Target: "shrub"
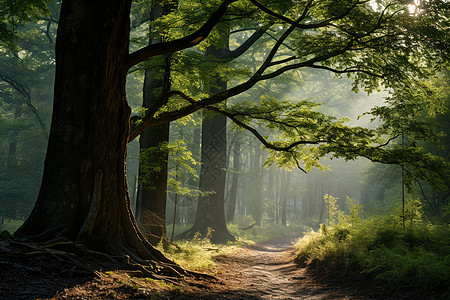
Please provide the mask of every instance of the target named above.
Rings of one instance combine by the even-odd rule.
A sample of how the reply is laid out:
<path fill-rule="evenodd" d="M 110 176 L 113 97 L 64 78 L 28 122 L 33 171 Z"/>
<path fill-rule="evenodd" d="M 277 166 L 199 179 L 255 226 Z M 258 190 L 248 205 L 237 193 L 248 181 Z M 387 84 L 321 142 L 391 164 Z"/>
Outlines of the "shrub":
<path fill-rule="evenodd" d="M 378 217 L 366 220 L 355 219 L 355 215 L 351 216 L 343 214 L 338 223 L 327 226 L 322 224 L 318 232 L 310 231 L 297 243 L 297 260 L 303 264 L 315 267 L 325 268 L 337 276 L 344 274 L 352 276 L 362 276 L 376 286 L 391 292 L 396 292 L 411 289 L 436 298 L 444 298 L 450 295 L 450 227 L 446 225 L 433 225 L 418 217 L 417 203 L 413 203 L 416 209 L 412 209 L 407 220 L 409 225 L 403 230 L 400 219 L 393 216 Z"/>

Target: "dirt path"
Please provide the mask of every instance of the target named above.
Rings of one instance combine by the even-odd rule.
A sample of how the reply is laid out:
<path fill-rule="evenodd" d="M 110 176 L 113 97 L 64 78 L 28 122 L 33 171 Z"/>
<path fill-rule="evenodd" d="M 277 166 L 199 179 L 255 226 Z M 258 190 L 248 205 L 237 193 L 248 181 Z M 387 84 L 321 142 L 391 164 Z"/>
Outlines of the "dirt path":
<path fill-rule="evenodd" d="M 311 300 L 326 299 L 395 299 L 391 297 L 381 297 L 371 293 L 360 283 L 351 288 L 324 280 L 323 273 L 312 274 L 305 268 L 300 267 L 294 263 L 294 239 L 280 239 L 243 248 L 235 254 L 216 258 L 217 266 L 213 275 L 219 280 L 213 282 L 209 281 L 201 282 L 189 280 L 193 284 L 180 287 L 168 285 L 162 285 L 144 278 L 133 278 L 122 272 L 107 273 L 105 269 L 99 278 L 88 277 L 70 278 L 50 272 L 41 273 L 42 269 L 35 268 L 32 261 L 7 261 L 2 265 L 0 259 L 0 300 L 13 299 L 87 299 L 197 299 L 307 299 Z M 26 262 L 27 268 L 16 268 L 21 262 L 20 267 Z M 55 262 L 50 260 L 46 266 Z"/>
<path fill-rule="evenodd" d="M 221 280 L 222 284 L 211 287 L 214 292 L 204 294 L 202 299 L 312 299 L 373 299 L 372 297 L 358 296 L 348 288 L 344 288 L 336 284 L 327 285 L 319 282 L 303 268 L 294 263 L 294 251 L 293 244 L 296 239 L 281 239 L 244 248 L 235 255 L 217 258 L 218 267 L 216 276 Z"/>

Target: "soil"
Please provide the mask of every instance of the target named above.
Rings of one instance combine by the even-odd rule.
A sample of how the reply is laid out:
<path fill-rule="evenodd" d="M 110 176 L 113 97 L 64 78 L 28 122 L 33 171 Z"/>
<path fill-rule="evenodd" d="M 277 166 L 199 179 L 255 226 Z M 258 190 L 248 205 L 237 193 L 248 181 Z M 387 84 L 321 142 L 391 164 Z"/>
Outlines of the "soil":
<path fill-rule="evenodd" d="M 132 277 L 121 271 L 117 271 L 117 265 L 102 266 L 102 270 L 91 273 L 69 270 L 64 274 L 55 271 L 60 269 L 59 267 L 52 271 L 51 256 L 15 259 L 0 257 L 0 299 L 10 300 L 21 299 L 313 299 L 394 299 L 376 293 L 362 282 L 345 284 L 331 280 L 324 271 L 313 271 L 295 264 L 293 244 L 295 239 L 287 238 L 245 247 L 233 255 L 216 257 L 217 267 L 209 271 L 217 280 L 188 280 L 176 285 L 146 278 Z M 93 268 L 94 262 L 82 261 L 85 269 Z M 56 261 L 52 264 L 61 264 Z"/>

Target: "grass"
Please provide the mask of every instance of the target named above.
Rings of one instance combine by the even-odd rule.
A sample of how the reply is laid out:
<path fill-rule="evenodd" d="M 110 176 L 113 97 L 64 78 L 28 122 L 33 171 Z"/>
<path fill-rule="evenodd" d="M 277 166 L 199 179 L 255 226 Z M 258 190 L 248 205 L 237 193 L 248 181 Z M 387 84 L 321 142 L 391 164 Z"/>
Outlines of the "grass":
<path fill-rule="evenodd" d="M 298 236 L 307 229 L 310 228 L 300 225 L 291 225 L 285 226 L 268 222 L 263 222 L 262 226 L 255 226 L 246 230 L 241 229 L 253 224 L 252 218 L 248 216 L 237 216 L 235 222 L 228 225 L 229 231 L 238 239 L 234 242 L 230 242 L 224 245 L 213 245 L 207 237 L 196 236 L 192 240 L 186 241 L 177 241 L 176 244 L 170 244 L 164 249 L 161 243 L 158 248 L 167 256 L 183 267 L 192 270 L 202 270 L 213 269 L 216 265 L 214 261 L 214 257 L 233 254 L 243 246 L 275 239 L 288 236 Z M 23 224 L 23 220 L 15 220 L 5 219 L 0 228 L 0 231 L 5 238 L 11 237 L 11 234 Z M 175 236 L 190 228 L 190 224 L 185 226 L 176 225 L 175 230 Z M 173 230 L 170 224 L 167 228 L 169 236 Z"/>
<path fill-rule="evenodd" d="M 12 236 L 12 234 L 25 222 L 22 220 L 17 220 L 7 219 L 5 218 L 0 226 L 0 236 L 6 238 L 8 238 Z"/>
<path fill-rule="evenodd" d="M 244 230 L 243 229 L 253 224 L 252 218 L 248 216 L 246 217 L 238 216 L 234 222 L 228 226 L 229 231 L 236 237 L 236 241 L 221 245 L 213 245 L 207 237 L 203 237 L 197 236 L 188 241 L 177 241 L 175 245 L 170 245 L 165 249 L 161 244 L 157 247 L 168 257 L 185 268 L 192 270 L 200 270 L 213 269 L 216 265 L 214 261 L 214 257 L 228 255 L 236 252 L 243 246 L 266 241 L 289 236 L 299 236 L 304 232 L 307 227 L 300 225 L 293 225 L 285 226 L 268 222 L 263 222 L 262 226 L 253 226 L 252 228 Z M 175 236 L 190 228 L 190 225 L 181 226 L 177 225 L 175 228 Z M 173 231 L 170 225 L 167 229 L 169 234 Z"/>
<path fill-rule="evenodd" d="M 161 243 L 157 248 L 161 251 L 168 257 L 184 268 L 191 270 L 204 270 L 213 269 L 216 265 L 214 261 L 214 257 L 233 254 L 243 245 L 239 242 L 230 242 L 224 245 L 213 245 L 208 238 L 202 238 L 197 236 L 189 241 L 178 241 L 174 244 L 170 244 L 164 248 Z"/>
<path fill-rule="evenodd" d="M 390 292 L 395 293 L 407 290 L 413 290 L 425 295 L 438 299 L 450 299 L 450 227 L 446 225 L 433 225 L 425 221 L 419 222 L 409 222 L 404 231 L 396 218 L 392 216 L 378 217 L 367 220 L 360 220 L 351 224 L 347 222 L 341 222 L 336 225 L 328 226 L 323 225 L 319 231 L 307 233 L 297 244 L 297 260 L 301 263 L 316 268 L 329 271 L 337 277 L 344 278 L 361 277 L 371 282 L 376 286 Z"/>

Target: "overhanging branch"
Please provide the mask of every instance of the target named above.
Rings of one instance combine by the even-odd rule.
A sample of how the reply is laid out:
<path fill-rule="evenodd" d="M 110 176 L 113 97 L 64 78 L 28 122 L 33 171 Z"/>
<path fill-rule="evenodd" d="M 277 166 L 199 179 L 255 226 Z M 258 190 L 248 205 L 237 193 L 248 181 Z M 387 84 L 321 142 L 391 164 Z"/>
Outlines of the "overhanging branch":
<path fill-rule="evenodd" d="M 330 25 L 334 21 L 341 19 L 350 13 L 350 11 L 354 9 L 357 5 L 361 3 L 359 0 L 354 3 L 342 13 L 334 17 L 328 18 L 328 19 L 313 23 L 303 24 L 300 23 L 307 15 L 310 7 L 313 1 L 308 2 L 300 18 L 296 21 L 290 19 L 269 9 L 255 0 L 251 0 L 249 1 L 264 12 L 297 28 L 304 29 L 311 29 L 318 28 Z"/>
<path fill-rule="evenodd" d="M 171 41 L 149 45 L 135 52 L 129 54 L 124 61 L 124 66 L 127 70 L 138 63 L 150 58 L 158 55 L 169 54 L 188 48 L 192 47 L 198 44 L 206 38 L 214 27 L 225 13 L 229 5 L 238 0 L 224 0 L 217 10 L 213 13 L 210 16 L 203 26 L 193 33 L 185 37 Z"/>

